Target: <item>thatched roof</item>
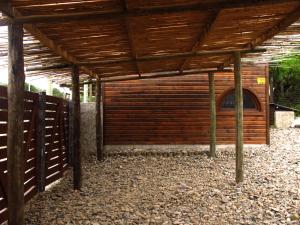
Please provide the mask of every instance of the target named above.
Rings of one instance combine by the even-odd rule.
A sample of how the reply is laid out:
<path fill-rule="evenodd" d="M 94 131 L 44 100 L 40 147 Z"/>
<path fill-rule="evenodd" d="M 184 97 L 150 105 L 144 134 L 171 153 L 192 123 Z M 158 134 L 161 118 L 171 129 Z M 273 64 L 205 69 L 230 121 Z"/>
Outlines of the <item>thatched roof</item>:
<path fill-rule="evenodd" d="M 162 0 L 156 1 L 134 0 L 91 0 L 87 1 L 79 0 L 12 0 L 10 4 L 0 3 L 0 9 L 8 16 L 0 18 L 0 25 L 6 25 L 12 22 L 23 23 L 26 30 L 24 45 L 25 62 L 28 76 L 44 75 L 51 76 L 58 83 L 68 82 L 70 71 L 69 65 L 73 63 L 81 66 L 82 78 L 87 80 L 87 76 L 105 78 L 132 76 L 137 77 L 155 73 L 176 71 L 180 72 L 203 69 L 219 69 L 229 66 L 232 62 L 232 54 L 227 50 L 249 50 L 261 45 L 278 33 L 282 32 L 289 35 L 295 31 L 299 33 L 299 24 L 295 22 L 300 18 L 300 0 L 245 0 L 241 1 L 215 0 Z M 0 56 L 5 57 L 5 51 L 7 47 L 3 41 L 0 45 L 1 52 Z M 280 35 L 267 44 L 277 43 L 281 36 Z M 292 23 L 296 24 L 285 30 Z"/>
<path fill-rule="evenodd" d="M 244 59 L 245 62 L 262 63 L 268 63 L 272 66 L 273 65 L 278 61 L 284 57 L 291 54 L 296 54 L 300 55 L 300 20 L 299 20 L 294 23 L 272 38 L 266 41 L 260 45 L 262 47 L 268 49 L 265 53 L 257 55 L 257 54 L 251 58 L 248 54 L 248 58 Z"/>

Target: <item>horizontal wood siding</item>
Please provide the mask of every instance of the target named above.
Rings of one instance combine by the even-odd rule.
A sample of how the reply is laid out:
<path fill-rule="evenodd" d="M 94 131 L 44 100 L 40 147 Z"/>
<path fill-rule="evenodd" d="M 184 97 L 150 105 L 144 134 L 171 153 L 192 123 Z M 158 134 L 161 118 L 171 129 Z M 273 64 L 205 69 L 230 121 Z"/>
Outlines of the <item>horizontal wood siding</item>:
<path fill-rule="evenodd" d="M 208 144 L 209 136 L 209 101 L 208 78 L 204 73 L 203 75 L 194 75 L 182 77 L 178 77 L 109 83 L 104 84 L 104 138 L 105 144 Z M 258 98 L 261 104 L 261 111 L 244 111 L 244 134 L 245 143 L 258 144 L 266 143 L 266 90 L 265 85 L 257 84 L 257 77 L 266 77 L 266 66 L 260 66 L 258 67 L 243 67 L 243 77 L 244 87 L 252 91 Z M 217 108 L 217 140 L 218 144 L 231 144 L 235 143 L 235 125 L 234 111 L 228 112 L 222 112 Z M 220 101 L 221 97 L 225 92 L 234 87 L 233 73 L 219 73 L 215 75 L 216 89 L 216 94 L 217 106 Z"/>

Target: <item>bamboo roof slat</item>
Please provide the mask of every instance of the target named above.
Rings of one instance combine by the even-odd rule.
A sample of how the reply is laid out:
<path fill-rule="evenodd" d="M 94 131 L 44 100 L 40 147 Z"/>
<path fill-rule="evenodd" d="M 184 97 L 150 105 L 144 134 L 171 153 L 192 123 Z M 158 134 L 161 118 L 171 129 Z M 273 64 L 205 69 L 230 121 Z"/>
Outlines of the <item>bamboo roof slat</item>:
<path fill-rule="evenodd" d="M 0 3 L 0 10 L 9 17 L 0 16 L 0 25 L 13 21 L 23 23 L 26 31 L 24 43 L 25 66 L 34 70 L 27 69 L 27 76 L 36 76 L 40 73 L 64 82 L 69 79 L 68 66 L 72 64 L 80 65 L 83 79 L 89 79 L 89 77 L 142 76 L 149 73 L 176 71 L 180 72 L 193 69 L 222 68 L 229 66 L 232 62 L 232 54 L 199 55 L 187 54 L 181 57 L 164 57 L 173 54 L 174 56 L 189 52 L 249 49 L 259 46 L 263 46 L 270 50 L 265 53 L 250 55 L 243 61 L 254 62 L 258 59 L 265 61 L 270 61 L 276 52 L 280 55 L 286 54 L 278 46 L 285 44 L 291 47 L 285 49 L 299 50 L 299 36 L 295 36 L 300 29 L 298 20 L 300 16 L 300 0 L 198 0 L 160 0 L 154 1 L 136 0 L 13 0 L 8 4 Z M 5 32 L 0 31 L 0 57 L 2 62 L 7 63 L 7 46 Z M 138 60 L 147 57 L 158 57 L 157 59 L 146 61 Z M 114 63 L 101 63 L 106 61 L 117 61 Z M 46 66 L 47 70 L 39 69 Z"/>

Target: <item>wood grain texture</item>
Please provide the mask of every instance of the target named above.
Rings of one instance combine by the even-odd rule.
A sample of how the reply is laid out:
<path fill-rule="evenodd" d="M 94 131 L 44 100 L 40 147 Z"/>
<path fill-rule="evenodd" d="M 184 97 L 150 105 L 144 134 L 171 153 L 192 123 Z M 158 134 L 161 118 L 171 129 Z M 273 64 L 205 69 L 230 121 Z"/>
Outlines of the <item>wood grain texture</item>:
<path fill-rule="evenodd" d="M 243 182 L 244 178 L 244 162 L 243 135 L 244 137 L 243 128 L 243 111 L 244 113 L 243 106 L 243 86 L 241 68 L 241 54 L 240 52 L 236 52 L 234 56 L 234 67 L 235 99 L 235 117 L 236 125 L 235 123 L 236 129 L 236 143 L 235 147 L 236 151 L 236 182 L 239 183 Z"/>
<path fill-rule="evenodd" d="M 209 86 L 209 90 L 210 108 L 210 149 L 210 157 L 216 157 L 216 106 L 215 87 L 215 82 L 214 73 L 210 73 L 208 74 Z"/>
<path fill-rule="evenodd" d="M 209 144 L 209 128 L 210 124 L 209 103 L 209 87 L 207 74 L 200 74 L 181 77 L 167 78 L 147 80 L 106 83 L 104 90 L 105 94 L 104 109 L 104 140 L 105 144 Z M 244 142 L 250 144 L 262 144 L 266 143 L 266 90 L 265 85 L 257 85 L 257 77 L 266 77 L 266 65 L 254 67 L 252 66 L 244 66 L 242 71 L 244 88 L 246 88 L 256 95 L 261 105 L 261 111 L 254 111 L 246 110 L 244 113 Z M 215 73 L 215 86 L 217 109 L 217 144 L 235 144 L 235 127 L 234 110 L 230 111 L 220 111 L 218 105 L 224 93 L 234 87 L 234 78 L 233 73 Z"/>
<path fill-rule="evenodd" d="M 104 155 L 103 138 L 103 89 L 102 87 L 103 85 L 100 80 L 97 80 L 96 85 L 96 135 L 97 153 L 97 159 L 100 161 L 104 159 Z"/>
<path fill-rule="evenodd" d="M 9 54 L 8 58 L 9 62 L 8 69 L 9 73 L 8 80 L 8 110 L 9 118 L 8 116 L 7 145 L 7 168 L 8 172 L 7 181 L 8 217 L 8 225 L 24 225 L 24 166 L 25 157 L 23 149 L 24 133 L 23 115 L 24 111 L 24 87 L 25 81 L 23 47 L 23 26 L 13 24 L 8 27 L 9 41 Z"/>
<path fill-rule="evenodd" d="M 45 179 L 45 185 L 53 182 L 62 177 L 62 173 L 68 168 L 68 163 L 66 151 L 67 147 L 66 143 L 62 138 L 64 133 L 67 133 L 68 126 L 64 126 L 62 121 L 58 122 L 59 128 L 55 126 L 56 122 L 54 118 L 56 114 L 54 112 L 59 103 L 63 102 L 63 108 L 58 114 L 63 114 L 64 120 L 68 121 L 68 113 L 67 102 L 55 97 L 49 96 L 45 96 L 46 105 L 45 106 L 45 116 L 39 116 L 39 98 L 39 93 L 24 92 L 24 98 L 23 100 L 24 110 L 22 123 L 24 128 L 23 135 L 23 145 L 22 152 L 24 155 L 24 163 L 22 172 L 24 177 L 24 202 L 26 202 L 32 198 L 38 191 L 38 185 L 40 178 Z M 8 152 L 8 105 L 10 104 L 8 100 L 7 88 L 0 85 L 0 172 L 0 223 L 4 222 L 8 219 L 7 196 L 8 191 L 7 172 L 8 164 L 7 160 Z M 41 162 L 38 155 L 40 148 L 44 148 L 46 155 L 44 162 Z M 40 168 L 45 169 L 44 175 L 37 173 Z M 44 140 L 44 144 L 40 143 L 43 138 Z M 56 135 L 53 136 L 53 130 Z M 45 132 L 41 132 L 44 128 Z M 61 149 L 62 151 L 56 150 Z"/>
<path fill-rule="evenodd" d="M 141 62 L 134 60 L 142 57 L 161 56 L 193 51 L 252 48 L 261 44 L 267 39 L 272 37 L 286 28 L 300 18 L 300 2 L 296 0 L 246 0 L 242 1 L 230 0 L 219 0 L 191 1 L 177 0 L 167 1 L 163 0 L 157 1 L 110 0 L 70 1 L 60 0 L 38 1 L 12 0 L 10 8 L 15 14 L 15 21 L 31 23 L 24 25 L 28 32 L 26 36 L 26 62 L 29 68 L 44 65 L 49 68 L 55 65 L 78 64 L 83 63 L 81 69 L 85 73 L 81 74 L 82 79 L 88 80 L 87 74 L 96 77 L 142 75 L 148 73 L 178 71 L 193 69 L 216 68 L 232 63 L 231 55 L 217 55 L 192 57 L 186 56 L 180 59 L 167 59 L 148 62 Z M 47 71 L 43 70 L 27 71 L 27 75 L 36 76 L 41 72 L 45 75 L 54 75 L 54 79 L 60 83 L 70 83 L 68 68 L 54 68 Z M 115 60 L 118 59 L 130 59 L 130 61 L 103 65 L 85 64 L 91 62 L 100 62 L 104 60 Z M 1 45 L 0 49 L 5 51 L 5 45 Z M 1 6 L 4 13 L 7 6 Z M 12 20 L 3 18 L 0 22 L 4 20 Z"/>
<path fill-rule="evenodd" d="M 82 184 L 81 181 L 82 172 L 81 163 L 80 139 L 80 102 L 79 81 L 79 67 L 75 65 L 72 68 L 72 86 L 73 84 L 72 93 L 72 102 L 73 110 L 72 114 L 73 124 L 73 173 L 73 183 L 74 189 L 80 189 Z"/>

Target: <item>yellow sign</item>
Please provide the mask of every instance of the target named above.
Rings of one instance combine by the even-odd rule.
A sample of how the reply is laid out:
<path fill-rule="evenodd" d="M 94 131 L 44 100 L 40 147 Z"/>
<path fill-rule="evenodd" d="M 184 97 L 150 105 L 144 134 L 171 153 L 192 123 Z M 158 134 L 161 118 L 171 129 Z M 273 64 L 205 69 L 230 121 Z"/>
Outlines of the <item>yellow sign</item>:
<path fill-rule="evenodd" d="M 258 77 L 257 79 L 257 83 L 262 85 L 266 84 L 266 78 Z"/>

